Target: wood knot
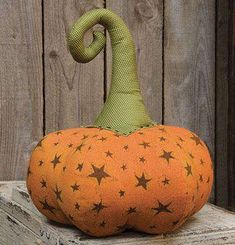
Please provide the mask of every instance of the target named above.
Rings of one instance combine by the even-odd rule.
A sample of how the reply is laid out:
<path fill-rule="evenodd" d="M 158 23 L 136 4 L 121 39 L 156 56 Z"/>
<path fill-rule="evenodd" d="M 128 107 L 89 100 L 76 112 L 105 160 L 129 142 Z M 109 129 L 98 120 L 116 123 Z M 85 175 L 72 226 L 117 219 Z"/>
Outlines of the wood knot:
<path fill-rule="evenodd" d="M 148 1 L 141 1 L 136 4 L 135 9 L 136 13 L 143 19 L 149 19 L 153 18 L 154 15 L 152 6 L 151 5 Z"/>
<path fill-rule="evenodd" d="M 58 55 L 56 51 L 54 50 L 52 50 L 51 52 L 50 50 L 49 57 L 54 59 L 58 57 Z"/>

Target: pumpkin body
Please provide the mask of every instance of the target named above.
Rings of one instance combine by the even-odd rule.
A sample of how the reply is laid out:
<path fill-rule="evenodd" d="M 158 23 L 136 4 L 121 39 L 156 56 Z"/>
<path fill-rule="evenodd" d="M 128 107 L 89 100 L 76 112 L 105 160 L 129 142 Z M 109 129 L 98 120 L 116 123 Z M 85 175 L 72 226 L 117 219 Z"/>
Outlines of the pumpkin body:
<path fill-rule="evenodd" d="M 86 47 L 83 43 L 84 33 L 97 23 L 106 27 L 109 32 L 111 41 L 113 54 L 112 81 L 108 97 L 101 112 L 93 125 L 89 127 L 61 130 L 45 136 L 38 144 L 32 153 L 28 169 L 27 186 L 33 202 L 40 212 L 50 219 L 65 224 L 72 224 L 88 234 L 99 237 L 117 234 L 127 229 L 132 229 L 153 234 L 171 232 L 182 224 L 205 204 L 209 196 L 213 181 L 213 175 L 212 164 L 207 147 L 195 134 L 186 129 L 170 126 L 158 125 L 152 121 L 144 105 L 137 75 L 135 57 L 135 47 L 130 33 L 124 22 L 116 15 L 106 9 L 95 9 L 82 16 L 71 29 L 68 41 L 68 45 L 73 58 L 79 62 L 87 62 L 91 60 L 101 51 L 105 44 L 105 35 L 100 32 L 94 32 L 94 38 L 91 44 Z"/>
<path fill-rule="evenodd" d="M 212 163 L 206 145 L 194 134 L 186 129 L 169 126 L 157 125 L 150 128 L 141 129 L 127 136 L 120 135 L 106 129 L 92 128 L 71 129 L 49 134 L 34 150 L 30 164 L 30 173 L 27 182 L 28 189 L 31 190 L 31 197 L 37 208 L 50 219 L 63 223 L 72 223 L 85 232 L 97 236 L 104 236 L 118 233 L 127 228 L 131 228 L 149 233 L 165 233 L 175 229 L 194 213 L 198 211 L 206 202 L 210 193 L 213 179 Z M 46 183 L 46 187 L 42 187 L 43 179 Z"/>

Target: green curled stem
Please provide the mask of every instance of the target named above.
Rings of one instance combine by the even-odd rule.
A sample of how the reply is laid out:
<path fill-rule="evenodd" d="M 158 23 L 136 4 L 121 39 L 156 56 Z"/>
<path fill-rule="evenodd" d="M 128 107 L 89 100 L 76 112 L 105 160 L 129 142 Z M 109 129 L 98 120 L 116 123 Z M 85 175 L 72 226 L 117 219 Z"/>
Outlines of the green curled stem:
<path fill-rule="evenodd" d="M 96 24 L 102 24 L 108 31 L 110 36 L 112 48 L 112 71 L 111 86 L 108 97 L 101 112 L 95 122 L 94 126 L 111 129 L 119 132 L 123 134 L 128 134 L 142 127 L 147 127 L 153 125 L 153 123 L 144 105 L 142 96 L 140 92 L 140 87 L 137 72 L 134 41 L 126 25 L 121 18 L 109 10 L 105 9 L 96 9 L 88 12 L 81 17 L 74 25 L 71 30 L 68 40 L 68 45 L 73 58 L 78 62 L 85 63 L 94 59 L 105 46 L 105 37 L 103 33 L 98 31 L 93 33 L 93 42 L 87 47 L 84 46 L 84 36 L 86 32 Z"/>

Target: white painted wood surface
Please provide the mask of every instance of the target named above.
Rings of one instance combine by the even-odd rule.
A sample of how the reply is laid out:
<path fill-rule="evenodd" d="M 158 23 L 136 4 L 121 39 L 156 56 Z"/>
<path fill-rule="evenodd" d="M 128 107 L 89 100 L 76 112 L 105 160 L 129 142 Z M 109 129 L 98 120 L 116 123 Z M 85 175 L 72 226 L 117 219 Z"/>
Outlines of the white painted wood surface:
<path fill-rule="evenodd" d="M 212 205 L 208 204 L 197 214 L 193 217 L 179 230 L 171 234 L 163 235 L 150 235 L 134 232 L 125 232 L 120 235 L 112 237 L 97 239 L 87 236 L 74 227 L 70 227 L 50 222 L 37 211 L 34 207 L 26 190 L 24 182 L 17 181 L 13 182 L 0 182 L 0 244 L 8 245 L 47 244 L 66 244 L 70 245 L 75 244 L 79 245 L 106 244 L 163 244 L 199 244 L 203 242 L 205 244 L 235 244 L 235 214 L 216 207 Z"/>

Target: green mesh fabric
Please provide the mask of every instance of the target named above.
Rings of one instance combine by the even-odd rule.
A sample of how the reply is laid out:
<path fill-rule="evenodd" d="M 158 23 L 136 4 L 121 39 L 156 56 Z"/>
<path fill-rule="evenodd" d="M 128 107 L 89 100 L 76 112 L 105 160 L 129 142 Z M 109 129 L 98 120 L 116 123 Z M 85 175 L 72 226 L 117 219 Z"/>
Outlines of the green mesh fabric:
<path fill-rule="evenodd" d="M 144 105 L 140 89 L 137 73 L 135 50 L 133 39 L 127 27 L 121 18 L 107 9 L 95 9 L 84 14 L 74 25 L 71 30 L 68 40 L 68 45 L 73 58 L 78 62 L 85 63 L 93 59 L 105 46 L 105 37 L 103 33 L 96 30 L 93 34 L 94 37 L 92 43 L 86 48 L 83 42 L 85 32 L 96 24 L 102 24 L 108 31 L 110 36 L 112 48 L 112 75 L 111 86 L 108 97 L 101 112 L 95 122 L 93 126 L 112 129 L 123 134 L 128 134 L 142 127 L 147 127 L 153 125 L 153 123 Z"/>

